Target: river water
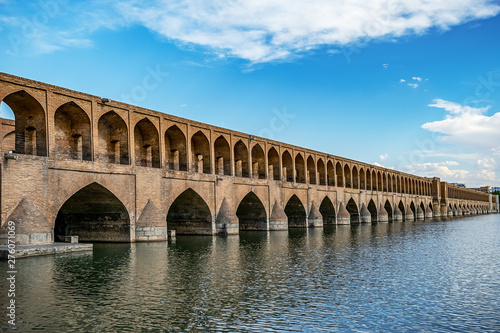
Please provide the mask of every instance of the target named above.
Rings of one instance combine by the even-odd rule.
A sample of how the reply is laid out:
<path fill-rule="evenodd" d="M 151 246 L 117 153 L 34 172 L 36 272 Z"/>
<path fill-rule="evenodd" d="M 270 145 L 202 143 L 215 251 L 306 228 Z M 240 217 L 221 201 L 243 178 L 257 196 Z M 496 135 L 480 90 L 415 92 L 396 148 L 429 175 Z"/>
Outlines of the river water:
<path fill-rule="evenodd" d="M 444 221 L 339 226 L 321 229 L 294 229 L 278 232 L 243 232 L 238 236 L 223 237 L 199 236 L 178 236 L 175 242 L 128 244 L 95 244 L 94 252 L 28 258 L 17 261 L 16 301 L 17 331 L 68 332 L 184 332 L 188 331 L 247 332 L 305 332 L 309 331 L 376 332 L 500 332 L 500 214 L 468 217 Z M 4 278 L 0 283 L 2 310 L 6 305 L 7 283 Z M 3 314 L 0 330 L 10 331 L 7 319 Z M 0 270 L 7 272 L 7 263 L 0 261 Z"/>

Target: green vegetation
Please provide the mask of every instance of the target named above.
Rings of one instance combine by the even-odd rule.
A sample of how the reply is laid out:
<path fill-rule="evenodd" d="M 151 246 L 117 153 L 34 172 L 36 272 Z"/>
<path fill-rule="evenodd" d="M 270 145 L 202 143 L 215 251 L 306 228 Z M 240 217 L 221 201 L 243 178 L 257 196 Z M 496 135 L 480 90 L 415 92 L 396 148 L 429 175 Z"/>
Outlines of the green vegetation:
<path fill-rule="evenodd" d="M 500 191 L 494 191 L 493 194 L 496 195 L 500 195 Z"/>

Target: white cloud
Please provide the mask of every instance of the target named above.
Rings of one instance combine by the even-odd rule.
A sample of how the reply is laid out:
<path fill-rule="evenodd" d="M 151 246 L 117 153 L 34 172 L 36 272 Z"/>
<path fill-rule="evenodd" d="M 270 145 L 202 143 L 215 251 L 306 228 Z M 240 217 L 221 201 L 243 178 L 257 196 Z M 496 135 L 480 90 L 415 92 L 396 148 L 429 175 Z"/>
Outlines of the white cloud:
<path fill-rule="evenodd" d="M 382 162 L 386 159 L 388 158 L 388 154 L 386 153 L 382 155 L 380 155 L 380 161 Z"/>
<path fill-rule="evenodd" d="M 180 107 L 187 107 L 187 104 L 181 104 Z"/>
<path fill-rule="evenodd" d="M 407 85 L 413 88 L 418 88 L 419 84 L 415 83 L 407 83 Z"/>
<path fill-rule="evenodd" d="M 383 64 L 383 68 L 386 69 L 389 67 L 389 64 Z"/>
<path fill-rule="evenodd" d="M 420 82 L 421 80 L 422 82 L 422 78 L 420 77 L 412 77 L 412 79 Z"/>
<path fill-rule="evenodd" d="M 401 79 L 400 82 L 403 83 L 407 81 L 405 79 Z"/>
<path fill-rule="evenodd" d="M 496 161 L 492 158 L 485 158 L 477 161 L 477 167 L 483 169 L 494 169 L 496 166 Z"/>
<path fill-rule="evenodd" d="M 383 38 L 393 39 L 410 34 L 423 34 L 432 28 L 446 29 L 469 21 L 496 16 L 500 11 L 500 6 L 487 0 L 444 0 L 440 1 L 414 0 L 403 0 L 396 2 L 389 0 L 357 1 L 342 1 L 316 0 L 291 2 L 279 0 L 219 0 L 212 1 L 194 0 L 159 0 L 144 2 L 129 0 L 115 3 L 125 20 L 136 22 L 169 39 L 182 43 L 199 45 L 210 49 L 221 55 L 238 57 L 254 62 L 263 62 L 286 58 L 326 45 L 343 47 L 354 43 Z"/>
<path fill-rule="evenodd" d="M 428 105 L 434 107 L 441 108 L 448 112 L 445 119 L 426 123 L 421 128 L 434 132 L 445 134 L 439 138 L 444 142 L 460 146 L 472 148 L 480 151 L 490 153 L 492 149 L 496 149 L 500 148 L 500 113 L 496 113 L 491 116 L 487 116 L 483 114 L 491 107 L 476 108 L 440 99 L 436 99 L 433 104 Z"/>

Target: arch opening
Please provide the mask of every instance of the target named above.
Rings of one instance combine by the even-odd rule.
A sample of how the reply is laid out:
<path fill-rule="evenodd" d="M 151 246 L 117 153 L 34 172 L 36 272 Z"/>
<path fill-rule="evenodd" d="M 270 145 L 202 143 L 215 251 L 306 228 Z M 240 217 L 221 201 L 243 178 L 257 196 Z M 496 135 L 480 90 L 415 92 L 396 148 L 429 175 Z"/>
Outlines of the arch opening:
<path fill-rule="evenodd" d="M 360 182 L 360 188 L 361 190 L 365 190 L 367 189 L 366 184 L 366 178 L 365 180 L 366 174 L 362 167 L 359 172 Z"/>
<path fill-rule="evenodd" d="M 75 235 L 79 237 L 79 241 L 88 242 L 130 242 L 130 221 L 128 212 L 122 202 L 112 193 L 104 187 L 96 183 L 92 183 L 75 193 L 63 204 L 58 213 L 56 218 L 54 230 L 55 240 L 64 241 L 64 236 Z"/>
<path fill-rule="evenodd" d="M 187 155 L 186 138 L 183 132 L 175 125 L 172 125 L 165 133 L 165 153 L 167 165 L 167 169 L 172 170 L 187 171 L 188 167 L 187 159 Z"/>
<path fill-rule="evenodd" d="M 268 170 L 269 178 L 273 180 L 279 181 L 280 180 L 279 159 L 279 155 L 275 148 L 273 147 L 269 149 L 268 154 Z"/>
<path fill-rule="evenodd" d="M 402 201 L 400 201 L 398 205 L 398 207 L 402 214 L 404 222 L 405 220 L 406 222 L 406 216 L 405 207 Z"/>
<path fill-rule="evenodd" d="M 211 174 L 211 158 L 209 142 L 205 135 L 202 131 L 198 131 L 192 136 L 191 141 L 192 167 L 191 169 L 195 172 L 202 173 Z"/>
<path fill-rule="evenodd" d="M 306 173 L 305 163 L 304 159 L 300 153 L 298 154 L 297 154 L 295 158 L 296 178 L 296 182 L 299 183 L 306 183 L 305 171 Z"/>
<path fill-rule="evenodd" d="M 74 102 L 68 102 L 57 109 L 54 115 L 54 119 L 55 131 L 54 135 L 55 139 L 55 153 L 57 158 L 81 160 L 92 161 L 91 141 L 90 120 L 86 113 Z"/>
<path fill-rule="evenodd" d="M 327 182 L 328 186 L 335 186 L 335 170 L 331 161 L 328 161 L 327 166 Z"/>
<path fill-rule="evenodd" d="M 359 189 L 359 184 L 358 171 L 356 167 L 354 166 L 352 170 L 352 184 L 354 189 Z"/>
<path fill-rule="evenodd" d="M 360 223 L 359 212 L 357 205 L 353 199 L 351 198 L 348 202 L 346 206 L 346 208 L 350 215 L 350 219 L 351 223 Z"/>
<path fill-rule="evenodd" d="M 240 177 L 244 177 L 249 178 L 249 161 L 248 150 L 245 144 L 240 140 L 234 145 L 234 158 L 235 172 L 235 176 Z"/>
<path fill-rule="evenodd" d="M 337 162 L 336 167 L 337 183 L 337 187 L 344 187 L 344 181 L 343 170 L 341 165 L 340 162 Z"/>
<path fill-rule="evenodd" d="M 15 153 L 40 156 L 47 156 L 46 127 L 45 111 L 40 103 L 26 91 L 22 90 L 11 94 L 4 98 L 3 102 L 12 110 L 15 119 Z"/>
<path fill-rule="evenodd" d="M 200 195 L 193 190 L 189 188 L 179 195 L 174 201 L 169 209 L 167 216 L 167 225 L 169 230 L 176 230 L 176 234 L 199 234 L 201 235 L 212 234 L 212 216 L 209 207 Z"/>
<path fill-rule="evenodd" d="M 135 163 L 138 166 L 160 168 L 159 137 L 158 132 L 154 124 L 147 118 L 144 118 L 138 122 L 134 128 Z"/>
<path fill-rule="evenodd" d="M 392 206 L 389 201 L 390 200 L 386 200 L 384 207 L 387 213 L 388 213 L 388 217 L 389 221 L 393 221 L 393 213 Z"/>
<path fill-rule="evenodd" d="M 266 178 L 266 171 L 264 151 L 263 150 L 259 144 L 256 144 L 252 149 L 252 176 L 253 178 L 264 179 Z"/>
<path fill-rule="evenodd" d="M 229 144 L 225 138 L 221 135 L 215 140 L 214 144 L 214 148 L 216 167 L 216 174 L 221 175 L 231 175 L 231 165 L 230 148 Z"/>
<path fill-rule="evenodd" d="M 128 129 L 126 124 L 120 116 L 115 111 L 110 111 L 101 116 L 98 122 L 98 152 L 99 160 L 106 163 L 122 164 L 129 165 Z"/>
<path fill-rule="evenodd" d="M 349 166 L 346 164 L 344 167 L 344 175 L 345 187 L 348 188 L 352 188 L 351 172 Z"/>
<path fill-rule="evenodd" d="M 307 215 L 304 207 L 302 203 L 299 198 L 294 194 L 289 200 L 284 210 L 288 218 L 288 227 L 307 227 Z"/>
<path fill-rule="evenodd" d="M 367 207 L 367 208 L 370 212 L 372 220 L 372 222 L 378 221 L 378 217 L 377 208 L 373 200 L 371 199 Z"/>
<path fill-rule="evenodd" d="M 239 220 L 239 230 L 267 230 L 267 216 L 265 208 L 261 201 L 254 192 L 250 192 L 243 198 L 239 205 L 237 209 L 236 214 Z"/>
<path fill-rule="evenodd" d="M 336 223 L 336 215 L 334 206 L 331 200 L 326 196 L 321 203 L 319 210 L 323 218 L 323 223 L 326 225 L 335 225 Z"/>
<path fill-rule="evenodd" d="M 290 153 L 287 151 L 285 151 L 282 156 L 282 162 L 283 168 L 282 172 L 284 180 L 288 182 L 293 182 L 293 162 Z"/>
<path fill-rule="evenodd" d="M 312 157 L 313 156 L 309 156 L 307 160 L 307 174 L 309 182 L 309 184 L 317 185 L 316 175 L 316 172 L 315 163 Z"/>

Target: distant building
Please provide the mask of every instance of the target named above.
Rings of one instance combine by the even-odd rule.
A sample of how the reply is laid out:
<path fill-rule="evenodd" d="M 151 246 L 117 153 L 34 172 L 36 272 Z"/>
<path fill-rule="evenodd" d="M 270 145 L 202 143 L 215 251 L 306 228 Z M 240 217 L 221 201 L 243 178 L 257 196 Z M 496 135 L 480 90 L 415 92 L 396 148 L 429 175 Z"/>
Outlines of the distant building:
<path fill-rule="evenodd" d="M 481 186 L 483 187 L 475 188 L 471 188 L 474 190 L 479 191 L 485 193 L 490 193 L 490 186 Z"/>
<path fill-rule="evenodd" d="M 466 187 L 465 184 L 461 183 L 450 183 L 450 185 L 452 185 L 465 188 Z"/>

